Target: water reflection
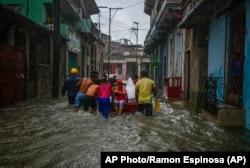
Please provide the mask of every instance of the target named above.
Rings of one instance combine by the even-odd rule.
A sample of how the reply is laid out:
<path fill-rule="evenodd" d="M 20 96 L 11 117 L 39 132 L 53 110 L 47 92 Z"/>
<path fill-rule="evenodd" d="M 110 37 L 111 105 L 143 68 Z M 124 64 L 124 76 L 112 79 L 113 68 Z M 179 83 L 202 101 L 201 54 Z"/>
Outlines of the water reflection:
<path fill-rule="evenodd" d="M 154 117 L 147 117 L 143 116 L 139 113 L 135 114 L 125 114 L 118 116 L 111 112 L 109 120 L 104 120 L 100 114 L 95 115 L 87 114 L 80 110 L 78 113 L 74 113 L 72 107 L 67 105 L 67 100 L 63 98 L 58 99 L 45 98 L 19 104 L 5 109 L 1 109 L 0 118 L 0 163 L 1 167 L 96 167 L 100 167 L 100 151 L 200 151 L 250 151 L 250 141 L 249 143 L 250 132 L 241 128 L 218 127 L 212 123 L 202 119 L 199 115 L 193 113 L 191 107 L 178 102 L 169 104 L 161 104 L 162 108 L 162 112 L 154 113 Z"/>

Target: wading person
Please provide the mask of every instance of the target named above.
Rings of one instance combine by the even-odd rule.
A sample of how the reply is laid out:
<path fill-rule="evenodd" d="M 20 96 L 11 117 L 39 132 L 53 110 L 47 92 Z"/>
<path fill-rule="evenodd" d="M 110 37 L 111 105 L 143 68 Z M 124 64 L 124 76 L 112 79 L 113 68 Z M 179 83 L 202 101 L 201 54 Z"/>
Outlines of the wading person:
<path fill-rule="evenodd" d="M 122 80 L 118 79 L 116 83 L 116 87 L 113 89 L 114 101 L 114 108 L 117 114 L 120 115 L 122 114 L 122 110 L 123 110 L 125 103 L 126 105 L 127 94 L 126 90 L 123 86 L 123 84 Z"/>
<path fill-rule="evenodd" d="M 84 97 L 83 104 L 84 110 L 85 112 L 89 111 L 89 107 L 91 108 L 90 113 L 95 114 L 97 107 L 97 90 L 100 83 L 100 81 L 98 78 L 95 82 L 95 84 L 92 84 L 87 90 Z"/>
<path fill-rule="evenodd" d="M 82 78 L 78 77 L 78 70 L 76 68 L 72 68 L 70 72 L 70 76 L 68 76 L 65 80 L 62 88 L 61 91 L 62 96 L 64 97 L 66 92 L 67 92 L 68 100 L 68 104 L 73 105 L 74 105 L 76 96 L 78 92 L 78 87 L 77 89 L 76 85 L 81 79 Z"/>
<path fill-rule="evenodd" d="M 136 84 L 135 89 L 136 99 L 138 103 L 138 110 L 141 112 L 146 112 L 146 116 L 152 116 L 153 105 L 152 104 L 152 96 L 154 95 L 156 96 L 158 92 L 158 90 L 154 81 L 148 78 L 148 74 L 146 71 L 142 71 L 141 73 L 141 77 Z"/>
<path fill-rule="evenodd" d="M 116 82 L 117 82 L 116 75 L 112 75 L 114 76 L 111 78 L 110 77 L 108 81 L 113 87 Z"/>
<path fill-rule="evenodd" d="M 92 74 L 91 73 L 90 78 L 82 78 L 82 80 L 77 83 L 76 86 L 79 87 L 79 90 L 76 96 L 75 103 L 74 112 L 78 112 L 79 109 L 82 105 L 85 94 L 87 90 L 91 85 L 95 83 L 96 77 L 96 75 L 94 74 Z"/>
<path fill-rule="evenodd" d="M 112 87 L 110 83 L 108 83 L 106 78 L 104 77 L 101 82 L 100 85 L 99 85 L 97 90 L 98 98 L 99 112 L 102 113 L 103 117 L 106 119 L 108 119 L 109 114 L 110 110 L 110 98 L 112 91 Z"/>

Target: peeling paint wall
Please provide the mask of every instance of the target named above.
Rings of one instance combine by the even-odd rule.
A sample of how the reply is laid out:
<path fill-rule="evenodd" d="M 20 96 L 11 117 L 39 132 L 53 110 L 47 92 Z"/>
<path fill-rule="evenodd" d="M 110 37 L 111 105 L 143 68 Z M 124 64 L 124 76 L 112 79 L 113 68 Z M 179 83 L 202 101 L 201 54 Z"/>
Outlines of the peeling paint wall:
<path fill-rule="evenodd" d="M 226 63 L 225 56 L 227 55 L 226 50 L 227 46 L 227 22 L 227 17 L 225 13 L 219 16 L 211 18 L 210 33 L 209 49 L 208 53 L 209 57 L 208 62 L 208 76 L 212 75 L 214 77 L 225 77 L 225 69 Z M 217 98 L 221 100 L 223 100 L 224 91 L 222 87 L 218 87 L 217 94 Z"/>
<path fill-rule="evenodd" d="M 192 36 L 193 40 L 190 52 L 190 92 L 190 101 L 194 103 L 195 105 L 197 102 L 197 97 L 199 93 L 201 88 L 200 89 L 201 82 L 202 84 L 203 77 L 207 76 L 208 62 L 208 41 L 207 43 L 206 38 L 208 35 L 208 31 L 198 28 L 194 28 L 193 31 Z"/>
<path fill-rule="evenodd" d="M 211 22 L 210 29 L 210 34 L 209 49 L 208 53 L 209 57 L 208 62 L 208 75 L 212 75 L 215 77 L 224 77 L 224 73 L 225 55 L 226 54 L 225 52 L 226 40 L 225 42 L 226 36 L 226 15 L 222 15 L 219 17 L 214 17 Z"/>

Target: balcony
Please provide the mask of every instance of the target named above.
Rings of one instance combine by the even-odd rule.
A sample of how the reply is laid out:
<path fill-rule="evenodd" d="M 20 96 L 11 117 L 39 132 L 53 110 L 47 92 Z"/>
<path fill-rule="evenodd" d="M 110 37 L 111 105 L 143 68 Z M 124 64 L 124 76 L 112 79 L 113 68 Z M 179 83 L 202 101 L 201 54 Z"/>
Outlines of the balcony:
<path fill-rule="evenodd" d="M 159 2 L 156 6 L 156 10 L 157 14 L 153 21 L 152 20 L 151 26 L 146 38 L 145 43 L 145 50 L 146 52 L 150 52 L 155 48 L 153 47 L 164 38 L 165 38 L 166 34 L 168 33 L 181 21 L 182 17 L 181 0 L 174 0 L 176 1 L 170 0 L 167 0 L 163 1 L 159 1 Z M 145 10 L 144 8 L 145 13 L 149 14 L 150 9 L 150 7 L 152 12 L 154 5 L 148 1 L 145 1 Z"/>
<path fill-rule="evenodd" d="M 84 12 L 87 18 L 89 18 L 90 15 L 97 14 L 100 12 L 99 9 L 94 0 L 84 0 L 80 1 L 80 4 L 83 6 Z"/>
<path fill-rule="evenodd" d="M 82 10 L 80 6 L 80 4 L 75 4 L 73 0 L 62 0 L 61 3 L 61 13 L 66 16 L 68 17 L 75 18 L 82 18 Z"/>
<path fill-rule="evenodd" d="M 155 0 L 144 0 L 144 7 L 145 5 L 144 11 L 146 14 L 151 15 L 152 10 L 155 2 Z"/>
<path fill-rule="evenodd" d="M 158 22 L 158 26 L 157 31 L 166 31 L 166 29 L 170 28 L 175 25 L 181 20 L 182 16 L 181 0 L 166 0 L 161 4 L 157 4 L 160 5 L 159 8 L 158 13 L 156 19 L 157 24 Z"/>
<path fill-rule="evenodd" d="M 89 36 L 87 37 L 93 38 L 91 39 L 95 41 L 100 40 L 100 31 L 96 28 L 95 24 L 90 20 L 92 19 L 82 19 L 82 20 L 78 22 L 76 28 L 77 26 L 77 31 L 78 31 L 83 34 L 88 34 Z"/>
<path fill-rule="evenodd" d="M 88 18 L 91 16 L 89 15 L 98 14 L 99 12 L 99 10 L 94 0 L 62 0 L 61 3 L 61 11 L 65 16 L 77 19 L 80 18 L 81 20 L 84 16 L 84 18 Z"/>
<path fill-rule="evenodd" d="M 216 1 L 214 0 L 196 0 L 195 3 L 194 3 L 190 5 L 192 8 L 186 12 L 186 13 L 182 20 L 179 24 L 178 27 L 181 28 L 191 28 L 199 26 L 203 26 L 209 25 L 209 20 L 211 15 L 213 15 L 216 10 L 220 10 L 220 8 L 227 6 L 229 6 L 231 1 L 225 0 Z"/>

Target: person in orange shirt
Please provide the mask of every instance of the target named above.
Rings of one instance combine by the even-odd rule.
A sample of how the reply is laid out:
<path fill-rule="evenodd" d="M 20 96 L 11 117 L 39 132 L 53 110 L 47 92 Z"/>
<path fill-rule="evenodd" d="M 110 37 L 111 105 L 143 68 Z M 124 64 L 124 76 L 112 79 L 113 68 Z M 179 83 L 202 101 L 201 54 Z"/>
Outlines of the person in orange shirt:
<path fill-rule="evenodd" d="M 122 80 L 118 79 L 116 83 L 117 85 L 114 89 L 114 91 L 113 89 L 115 99 L 114 102 L 114 108 L 117 114 L 120 115 L 122 114 L 122 110 L 123 110 L 125 103 L 126 105 L 127 94 L 126 90 L 123 86 Z"/>
<path fill-rule="evenodd" d="M 90 113 L 95 114 L 97 107 L 97 90 L 100 83 L 100 80 L 97 79 L 94 85 L 93 83 L 87 90 L 85 94 L 83 102 L 84 110 L 86 113 L 89 109 L 89 107 L 91 108 Z"/>

